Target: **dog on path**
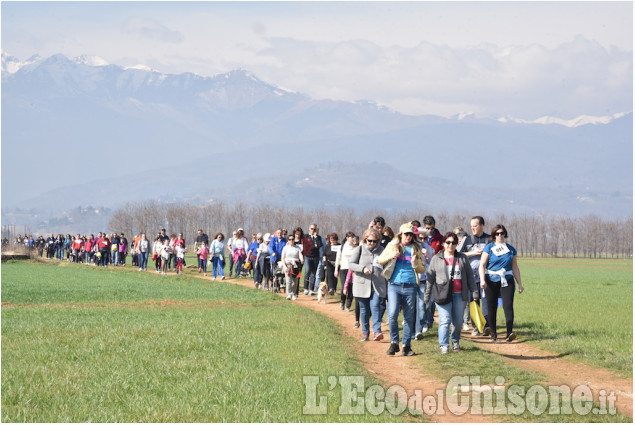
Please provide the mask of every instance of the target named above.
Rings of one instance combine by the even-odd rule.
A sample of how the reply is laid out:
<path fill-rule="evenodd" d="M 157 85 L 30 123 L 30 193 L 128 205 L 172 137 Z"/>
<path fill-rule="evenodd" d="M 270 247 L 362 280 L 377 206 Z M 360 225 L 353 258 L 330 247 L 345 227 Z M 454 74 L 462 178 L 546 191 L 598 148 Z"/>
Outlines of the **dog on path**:
<path fill-rule="evenodd" d="M 317 296 L 317 301 L 326 304 L 328 295 L 328 288 L 326 283 L 324 282 L 320 282 L 318 287 Z"/>

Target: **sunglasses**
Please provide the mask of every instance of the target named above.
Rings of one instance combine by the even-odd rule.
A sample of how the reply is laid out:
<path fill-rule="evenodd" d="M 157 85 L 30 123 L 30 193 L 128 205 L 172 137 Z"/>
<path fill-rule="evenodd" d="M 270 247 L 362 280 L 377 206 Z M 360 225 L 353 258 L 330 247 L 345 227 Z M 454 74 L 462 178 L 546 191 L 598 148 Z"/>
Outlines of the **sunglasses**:
<path fill-rule="evenodd" d="M 505 234 L 504 232 L 500 231 L 498 232 L 496 232 L 495 235 L 498 236 L 504 236 Z"/>
<path fill-rule="evenodd" d="M 367 239 L 367 243 L 375 243 L 379 242 L 377 240 Z"/>
<path fill-rule="evenodd" d="M 443 242 L 447 245 L 457 245 L 458 243 L 457 241 L 451 240 L 449 241 L 448 241 Z"/>

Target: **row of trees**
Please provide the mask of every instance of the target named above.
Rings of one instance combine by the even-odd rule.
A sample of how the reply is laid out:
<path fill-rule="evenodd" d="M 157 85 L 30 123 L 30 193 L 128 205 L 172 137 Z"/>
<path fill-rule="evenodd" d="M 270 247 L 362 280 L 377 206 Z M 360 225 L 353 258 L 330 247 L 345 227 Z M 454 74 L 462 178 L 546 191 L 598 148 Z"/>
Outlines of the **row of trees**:
<path fill-rule="evenodd" d="M 334 211 L 260 205 L 253 206 L 242 203 L 228 204 L 221 201 L 206 205 L 178 204 L 160 204 L 151 200 L 128 204 L 116 211 L 109 224 L 110 231 L 123 232 L 130 236 L 145 232 L 150 239 L 164 227 L 169 234 L 182 232 L 188 242 L 193 242 L 198 229 L 202 229 L 211 237 L 218 232 L 224 233 L 226 237 L 231 236 L 231 232 L 239 227 L 245 229 L 246 234 L 273 232 L 278 228 L 292 229 L 300 225 L 306 232 L 310 224 L 317 223 L 322 235 L 336 231 L 341 238 L 348 230 L 360 235 L 374 217 L 379 215 L 385 218 L 387 225 L 397 232 L 400 224 L 416 219 L 422 221 L 424 215 L 431 215 L 435 217 L 437 228 L 443 233 L 461 225 L 470 235 L 469 223 L 472 216 L 477 214 L 454 212 L 433 211 L 424 213 L 420 211 L 396 211 L 381 209 L 375 211 L 357 212 L 351 209 L 341 209 Z M 497 223 L 504 223 L 510 235 L 509 242 L 515 246 L 521 256 L 583 257 L 602 258 L 616 257 L 631 258 L 633 251 L 633 217 L 618 219 L 604 219 L 596 216 L 564 217 L 537 215 L 512 215 L 498 214 L 485 217 L 487 233 Z"/>

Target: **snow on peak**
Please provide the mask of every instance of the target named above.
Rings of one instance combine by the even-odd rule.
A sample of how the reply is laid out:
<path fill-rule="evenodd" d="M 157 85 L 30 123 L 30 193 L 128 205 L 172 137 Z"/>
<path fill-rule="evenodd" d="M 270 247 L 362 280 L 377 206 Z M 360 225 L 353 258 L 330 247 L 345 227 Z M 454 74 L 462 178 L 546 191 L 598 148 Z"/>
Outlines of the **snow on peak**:
<path fill-rule="evenodd" d="M 80 64 L 91 66 L 105 66 L 109 64 L 107 61 L 100 57 L 95 55 L 83 55 L 73 58 L 73 62 Z"/>
<path fill-rule="evenodd" d="M 25 61 L 23 61 L 9 54 L 4 51 L 3 50 L 1 54 L 2 58 L 2 71 L 7 72 L 10 74 L 14 74 L 20 69 L 26 66 L 39 63 L 43 60 L 39 55 L 34 55 Z"/>
<path fill-rule="evenodd" d="M 621 112 L 608 116 L 599 116 L 581 115 L 572 119 L 564 119 L 556 117 L 546 116 L 541 117 L 534 120 L 527 120 L 511 117 L 502 117 L 497 120 L 503 123 L 512 122 L 524 124 L 556 124 L 565 126 L 571 128 L 577 127 L 589 124 L 607 124 L 614 120 L 622 117 L 626 115 L 626 112 Z"/>
<path fill-rule="evenodd" d="M 133 69 L 146 71 L 153 72 L 157 72 L 157 71 L 151 68 L 146 65 L 141 64 L 137 64 L 137 65 L 125 67 L 125 69 Z"/>

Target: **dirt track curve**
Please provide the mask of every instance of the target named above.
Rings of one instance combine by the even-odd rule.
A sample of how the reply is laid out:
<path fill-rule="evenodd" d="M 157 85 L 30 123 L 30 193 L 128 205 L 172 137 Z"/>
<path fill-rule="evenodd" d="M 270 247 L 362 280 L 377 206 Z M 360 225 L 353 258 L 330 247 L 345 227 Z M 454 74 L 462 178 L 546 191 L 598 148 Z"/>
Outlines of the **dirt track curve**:
<path fill-rule="evenodd" d="M 504 359 L 517 367 L 533 370 L 547 376 L 548 380 L 545 385 L 567 385 L 571 388 L 583 384 L 591 387 L 596 401 L 599 390 L 614 391 L 616 396 L 615 407 L 619 413 L 633 417 L 633 378 L 622 378 L 606 370 L 564 360 L 557 355 L 525 343 L 521 337 L 512 344 L 498 344 L 489 342 L 486 338 L 470 336 L 464 332 L 462 337 L 475 343 L 481 348 L 498 354 Z M 386 356 L 389 341 L 373 342 L 360 342 L 361 330 L 352 327 L 351 313 L 339 309 L 339 296 L 330 296 L 326 305 L 316 302 L 316 296 L 304 296 L 301 290 L 299 296 L 294 303 L 321 313 L 341 324 L 347 337 L 354 339 L 356 353 L 368 371 L 388 386 L 397 384 L 405 388 L 409 396 L 416 390 L 422 390 L 424 395 L 435 394 L 436 390 L 445 390 L 447 383 L 431 375 L 424 374 L 418 366 L 412 365 L 412 358 L 397 355 L 393 357 Z M 468 413 L 458 416 L 446 410 L 443 415 L 430 415 L 431 420 L 437 422 L 496 422 L 503 418 L 498 416 L 472 415 Z M 253 288 L 253 281 L 249 278 L 243 279 L 229 279 L 227 282 Z"/>

